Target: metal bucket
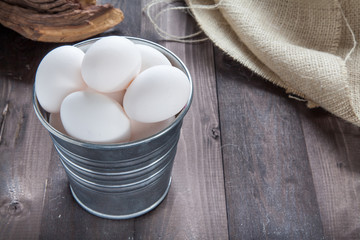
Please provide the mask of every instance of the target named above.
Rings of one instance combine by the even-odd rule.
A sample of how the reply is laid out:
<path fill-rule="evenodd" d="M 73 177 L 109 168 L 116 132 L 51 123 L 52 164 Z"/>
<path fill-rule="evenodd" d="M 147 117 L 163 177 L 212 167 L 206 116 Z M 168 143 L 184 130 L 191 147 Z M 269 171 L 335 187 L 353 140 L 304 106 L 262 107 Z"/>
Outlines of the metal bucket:
<path fill-rule="evenodd" d="M 80 205 L 89 212 L 100 217 L 112 219 L 124 219 L 136 217 L 146 213 L 160 204 L 167 194 L 171 183 L 171 173 L 183 119 L 191 104 L 193 92 L 193 86 L 190 74 L 186 67 L 176 55 L 162 46 L 147 40 L 131 37 L 126 37 L 131 41 L 153 47 L 163 53 L 173 65 L 183 71 L 187 76 L 190 83 L 191 89 L 187 104 L 184 108 L 176 117 L 174 122 L 165 129 L 150 137 L 137 141 L 119 144 L 97 144 L 81 141 L 73 138 L 60 132 L 49 124 L 49 114 L 40 107 L 34 87 L 33 102 L 35 112 L 41 123 L 48 131 L 69 179 L 72 195 Z M 73 45 L 85 52 L 99 37 Z"/>

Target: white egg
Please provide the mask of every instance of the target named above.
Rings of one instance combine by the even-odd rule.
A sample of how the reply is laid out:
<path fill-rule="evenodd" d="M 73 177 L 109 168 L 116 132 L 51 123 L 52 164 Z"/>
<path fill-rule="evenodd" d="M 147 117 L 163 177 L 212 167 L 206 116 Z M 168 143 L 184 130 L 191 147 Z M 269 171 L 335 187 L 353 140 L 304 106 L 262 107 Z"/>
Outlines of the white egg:
<path fill-rule="evenodd" d="M 122 105 L 123 103 L 123 98 L 126 90 L 125 89 L 123 90 L 119 90 L 121 91 L 107 93 L 99 92 L 97 93 L 100 93 L 109 97 L 113 99 Z M 97 92 L 97 91 L 91 88 L 89 88 L 85 90 L 90 91 Z"/>
<path fill-rule="evenodd" d="M 87 51 L 83 60 L 81 72 L 85 82 L 87 83 L 89 87 L 101 92 L 116 92 L 125 89 L 138 73 L 139 73 L 141 64 L 141 55 L 134 43 L 124 37 L 114 36 L 102 38 L 94 43 Z"/>
<path fill-rule="evenodd" d="M 60 118 L 60 113 L 51 113 L 49 118 L 49 122 L 51 126 L 60 132 L 64 134 L 67 134 L 64 128 Z"/>
<path fill-rule="evenodd" d="M 154 48 L 149 46 L 140 44 L 136 44 L 137 47 L 140 51 L 142 60 L 141 63 L 141 67 L 140 72 L 144 71 L 144 70 L 149 68 L 153 66 L 160 65 L 167 65 L 171 66 L 171 65 L 170 61 L 166 58 L 166 56 L 161 53 L 161 52 Z"/>
<path fill-rule="evenodd" d="M 72 46 L 61 46 L 49 52 L 42 60 L 38 67 L 35 78 L 35 89 L 39 103 L 45 110 L 51 113 L 59 112 L 62 100 L 70 93 L 84 89 L 86 85 L 81 76 L 81 66 L 84 55 L 84 52 L 77 48 Z"/>
<path fill-rule="evenodd" d="M 169 126 L 175 119 L 175 117 L 172 117 L 168 119 L 160 122 L 150 123 L 144 123 L 140 122 L 130 119 L 131 125 L 131 141 L 134 141 L 146 138 L 151 136 L 159 132 Z"/>
<path fill-rule="evenodd" d="M 116 92 L 106 93 L 102 93 L 105 95 L 115 100 L 122 105 L 123 103 L 123 98 L 126 90 L 124 89 L 125 90 L 121 90 Z"/>
<path fill-rule="evenodd" d="M 159 65 L 147 69 L 137 76 L 127 89 L 123 100 L 124 110 L 131 119 L 141 122 L 149 123 L 162 121 L 169 118 L 179 112 L 186 104 L 188 100 L 190 92 L 190 84 L 186 74 L 177 68 L 171 66 Z"/>
<path fill-rule="evenodd" d="M 102 94 L 90 91 L 78 91 L 67 96 L 62 103 L 60 114 L 63 125 L 67 133 L 75 138 L 96 143 L 115 143 L 128 141 L 130 138 L 130 121 L 124 112 L 120 104 L 114 100 Z"/>

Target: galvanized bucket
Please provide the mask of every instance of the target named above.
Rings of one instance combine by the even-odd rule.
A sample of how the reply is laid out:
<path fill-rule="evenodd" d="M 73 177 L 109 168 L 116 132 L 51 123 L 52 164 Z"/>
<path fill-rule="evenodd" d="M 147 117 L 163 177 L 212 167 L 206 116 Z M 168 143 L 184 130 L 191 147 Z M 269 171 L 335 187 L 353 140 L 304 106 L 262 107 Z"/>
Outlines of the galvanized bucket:
<path fill-rule="evenodd" d="M 89 212 L 100 217 L 112 219 L 126 219 L 139 216 L 148 212 L 160 204 L 167 194 L 170 186 L 172 168 L 183 119 L 191 104 L 193 92 L 193 86 L 190 74 L 183 62 L 173 53 L 160 45 L 147 40 L 131 37 L 126 37 L 131 41 L 153 47 L 163 53 L 173 65 L 183 71 L 187 76 L 191 86 L 190 96 L 185 107 L 176 117 L 175 121 L 165 129 L 150 137 L 137 141 L 120 144 L 97 144 L 81 141 L 73 138 L 60 132 L 49 124 L 49 114 L 40 107 L 34 87 L 33 102 L 35 112 L 41 123 L 48 131 L 69 179 L 72 195 L 81 206 Z M 73 45 L 85 52 L 99 37 Z"/>

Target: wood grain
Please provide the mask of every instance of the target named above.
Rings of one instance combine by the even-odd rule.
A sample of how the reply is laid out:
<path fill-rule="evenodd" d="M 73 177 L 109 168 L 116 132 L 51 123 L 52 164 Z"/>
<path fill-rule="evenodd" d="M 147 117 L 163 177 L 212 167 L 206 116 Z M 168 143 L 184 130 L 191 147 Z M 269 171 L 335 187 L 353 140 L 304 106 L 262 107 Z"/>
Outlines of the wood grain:
<path fill-rule="evenodd" d="M 45 0 L 30 1 L 24 0 L 6 1 L 0 1 L 0 23 L 5 26 L 19 33 L 29 39 L 45 42 L 70 42 L 83 40 L 98 34 L 118 24 L 123 20 L 124 16 L 122 11 L 108 4 L 102 5 L 96 4 L 96 1 L 58 0 L 51 1 Z"/>
<path fill-rule="evenodd" d="M 218 85 L 222 143 L 225 177 L 226 194 L 229 220 L 229 234 L 233 239 L 319 239 L 323 237 L 322 225 L 309 162 L 306 151 L 306 145 L 297 113 L 290 101 L 282 96 L 279 90 L 271 86 L 265 87 L 263 79 L 252 74 L 217 50 L 216 61 Z"/>
<path fill-rule="evenodd" d="M 232 60 L 208 41 L 200 43 L 182 43 L 163 40 L 155 31 L 149 19 L 141 10 L 150 0 L 123 1 L 103 0 L 99 4 L 109 3 L 124 11 L 125 19 L 120 25 L 98 36 L 119 35 L 140 37 L 154 41 L 170 49 L 188 66 L 194 82 L 194 97 L 192 105 L 184 121 L 173 171 L 173 182 L 167 197 L 156 209 L 138 218 L 118 221 L 99 218 L 84 211 L 75 201 L 71 195 L 68 181 L 48 134 L 36 117 L 32 108 L 32 91 L 36 68 L 45 54 L 59 45 L 31 41 L 0 25 L 0 239 L 327 239 L 360 239 L 360 163 L 359 158 L 360 128 L 344 122 L 320 109 L 309 110 L 303 103 L 288 98 L 282 89 L 275 87 Z M 157 20 L 163 29 L 175 35 L 185 35 L 197 31 L 197 25 L 192 18 L 177 11 L 164 12 Z M 165 7 L 176 5 L 161 4 L 152 9 L 157 13 Z"/>
<path fill-rule="evenodd" d="M 360 179 L 359 181 L 360 173 L 360 128 L 335 117 L 329 115 L 323 111 L 306 111 L 300 108 L 305 113 L 301 115 L 303 130 L 304 133 L 318 201 L 320 204 L 320 211 L 325 233 L 328 238 L 335 239 L 360 239 Z"/>
<path fill-rule="evenodd" d="M 8 106 L 8 112 L 0 117 L 3 129 L 1 138 L 0 149 L 0 235 L 2 239 L 36 239 L 39 234 L 43 204 L 43 194 L 45 186 L 45 180 L 48 174 L 48 162 L 45 160 L 50 157 L 51 151 L 51 143 L 48 138 L 48 134 L 39 123 L 33 112 L 32 101 L 32 89 L 33 75 L 34 71 L 28 68 L 38 61 L 38 58 L 33 56 L 41 56 L 44 49 L 40 50 L 33 47 L 33 43 L 1 27 L 1 44 L 2 48 L 0 60 L 1 61 L 0 78 L 0 111 L 2 112 L 6 105 Z M 10 41 L 12 44 L 8 48 L 6 47 Z M 24 56 L 25 51 L 28 55 Z M 7 34 L 5 38 L 3 34 Z"/>

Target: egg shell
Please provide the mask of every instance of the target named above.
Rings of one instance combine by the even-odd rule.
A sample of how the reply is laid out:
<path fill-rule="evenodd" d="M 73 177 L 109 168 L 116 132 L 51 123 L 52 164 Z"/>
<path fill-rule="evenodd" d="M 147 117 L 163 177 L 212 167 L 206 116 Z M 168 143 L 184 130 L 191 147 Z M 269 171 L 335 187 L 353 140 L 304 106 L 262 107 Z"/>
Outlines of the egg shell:
<path fill-rule="evenodd" d="M 51 113 L 49 118 L 49 122 L 51 126 L 60 132 L 64 134 L 67 134 L 61 121 L 60 114 L 61 113 Z"/>
<path fill-rule="evenodd" d="M 84 56 L 84 52 L 75 47 L 66 45 L 54 49 L 51 51 L 43 58 L 38 67 L 35 78 L 35 89 L 39 103 L 45 110 L 51 113 L 59 112 L 60 110 L 61 103 L 65 97 L 69 94 L 86 88 L 86 85 L 81 76 L 81 66 Z"/>
<path fill-rule="evenodd" d="M 125 89 L 133 78 L 139 73 L 141 65 L 141 56 L 139 51 L 133 42 L 123 37 L 115 36 L 111 36 L 102 38 L 94 43 L 86 52 L 82 65 L 81 72 L 84 79 L 88 86 L 100 92 L 116 92 Z"/>
<path fill-rule="evenodd" d="M 107 93 L 99 92 L 100 93 L 109 97 L 113 99 L 122 105 L 123 103 L 123 98 L 126 90 L 125 89 L 123 90 L 119 90 L 121 91 Z M 90 91 L 97 92 L 97 91 L 91 88 L 89 88 L 85 90 Z"/>
<path fill-rule="evenodd" d="M 140 44 L 136 44 L 136 47 L 140 50 L 141 56 L 141 67 L 140 72 L 144 71 L 144 70 L 149 68 L 153 66 L 160 65 L 166 65 L 171 66 L 171 65 L 170 61 L 166 58 L 166 56 L 156 49 L 152 47 L 145 45 Z"/>
<path fill-rule="evenodd" d="M 127 89 L 123 100 L 124 110 L 131 119 L 141 122 L 149 123 L 162 121 L 167 119 L 179 112 L 186 104 L 188 100 L 190 92 L 190 84 L 186 74 L 177 68 L 171 66 L 159 65 L 147 69 L 137 76 Z"/>
<path fill-rule="evenodd" d="M 150 123 L 144 123 L 140 122 L 130 119 L 131 125 L 131 139 L 129 140 L 134 141 L 144 139 L 153 135 L 159 132 L 169 126 L 175 119 L 175 117 L 172 117 L 168 119 L 160 122 Z"/>
<path fill-rule="evenodd" d="M 62 103 L 60 112 L 61 120 L 66 131 L 69 135 L 81 140 L 97 143 L 115 143 L 128 141 L 130 138 L 130 121 L 124 112 L 120 104 L 111 98 L 99 93 L 91 91 L 78 91 L 67 96 Z"/>
<path fill-rule="evenodd" d="M 106 93 L 102 93 L 109 97 L 115 100 L 122 105 L 123 103 L 123 98 L 125 94 L 126 90 L 124 89 L 125 90 L 121 90 L 116 92 Z"/>

